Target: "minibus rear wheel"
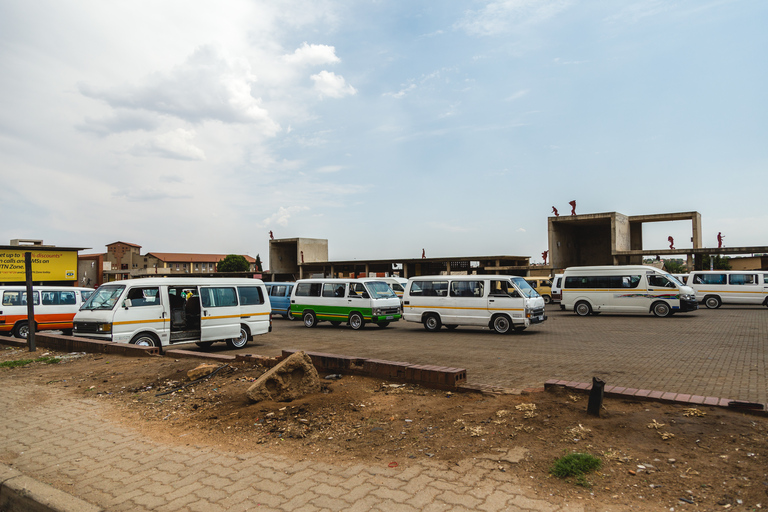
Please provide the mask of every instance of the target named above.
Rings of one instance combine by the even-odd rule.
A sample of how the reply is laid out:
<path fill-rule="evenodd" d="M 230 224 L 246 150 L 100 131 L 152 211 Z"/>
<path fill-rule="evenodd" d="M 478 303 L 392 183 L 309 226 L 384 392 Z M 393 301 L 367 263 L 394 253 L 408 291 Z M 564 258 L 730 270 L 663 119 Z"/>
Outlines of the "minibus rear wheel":
<path fill-rule="evenodd" d="M 592 313 L 592 309 L 589 303 L 585 301 L 579 301 L 574 307 L 574 311 L 577 315 L 582 316 L 587 316 Z"/>
<path fill-rule="evenodd" d="M 553 301 L 552 300 L 550 296 L 551 295 L 546 295 L 546 294 L 541 297 L 544 299 L 545 304 L 549 304 Z"/>
<path fill-rule="evenodd" d="M 13 336 L 18 338 L 27 339 L 29 334 L 29 327 L 27 321 L 22 321 L 17 323 L 16 323 L 13 329 Z"/>
<path fill-rule="evenodd" d="M 242 348 L 246 346 L 250 338 L 250 334 L 247 327 L 241 325 L 239 337 L 235 338 L 226 340 L 226 344 L 228 348 L 233 349 L 238 349 Z"/>
<path fill-rule="evenodd" d="M 317 320 L 315 315 L 314 312 L 310 311 L 305 311 L 303 315 L 303 321 L 305 326 L 309 328 L 315 327 L 317 324 Z"/>
<path fill-rule="evenodd" d="M 705 296 L 704 303 L 707 308 L 714 309 L 716 309 L 720 307 L 722 303 L 720 298 L 715 295 Z"/>
<path fill-rule="evenodd" d="M 438 315 L 433 313 L 426 315 L 423 319 L 423 324 L 426 330 L 430 332 L 435 332 L 440 330 L 442 324 L 440 319 Z"/>

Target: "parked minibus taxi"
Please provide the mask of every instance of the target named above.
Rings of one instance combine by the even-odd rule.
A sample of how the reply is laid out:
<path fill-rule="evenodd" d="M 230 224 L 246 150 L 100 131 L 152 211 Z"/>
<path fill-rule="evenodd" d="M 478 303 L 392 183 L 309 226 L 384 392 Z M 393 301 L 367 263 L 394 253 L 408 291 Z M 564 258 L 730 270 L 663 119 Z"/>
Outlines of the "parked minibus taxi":
<path fill-rule="evenodd" d="M 718 308 L 723 304 L 748 304 L 768 306 L 768 272 L 750 270 L 732 271 L 714 270 L 712 271 L 693 271 L 689 273 L 688 284 L 693 288 L 697 300 L 708 308 L 714 309 Z"/>
<path fill-rule="evenodd" d="M 263 282 L 257 279 L 239 278 L 161 278 L 135 279 L 111 282 L 99 286 L 74 317 L 74 332 L 76 336 L 143 346 L 165 347 L 195 343 L 205 349 L 216 342 L 225 342 L 230 349 L 243 348 L 253 336 L 272 332 L 271 305 Z"/>
<path fill-rule="evenodd" d="M 347 279 L 341 278 L 311 278 L 297 281 L 291 297 L 291 314 L 296 318 L 301 318 L 306 327 L 315 327 L 319 321 L 329 321 L 334 327 L 346 322 L 354 330 L 362 329 L 369 321 L 381 328 L 387 327 L 391 322 L 398 321 L 401 317 L 401 302 L 387 283 L 378 278 Z"/>
<path fill-rule="evenodd" d="M 548 304 L 552 302 L 552 296 L 553 292 L 552 287 L 552 281 L 549 277 L 535 276 L 529 276 L 524 278 L 537 292 L 544 300 L 545 304 Z"/>
<path fill-rule="evenodd" d="M 564 274 L 561 305 L 563 309 L 572 311 L 581 316 L 596 315 L 602 312 L 631 313 L 651 313 L 659 317 L 665 317 L 680 312 L 692 311 L 698 309 L 693 289 L 679 282 L 675 277 L 668 273 L 650 266 L 637 265 L 629 266 L 591 266 L 566 268 Z"/>
<path fill-rule="evenodd" d="M 49 330 L 61 330 L 64 334 L 71 335 L 73 326 L 72 321 L 78 310 L 94 290 L 90 288 L 59 286 L 34 286 L 32 291 L 36 331 Z M 11 334 L 16 337 L 26 339 L 29 333 L 27 299 L 26 286 L 0 286 L 0 333 Z"/>
<path fill-rule="evenodd" d="M 292 320 L 294 319 L 290 312 L 290 297 L 295 283 L 291 282 L 266 282 L 265 285 L 267 289 L 272 309 L 270 313 L 280 315 L 287 319 Z"/>
<path fill-rule="evenodd" d="M 403 317 L 406 321 L 422 323 L 427 331 L 434 332 L 444 326 L 451 331 L 460 325 L 485 326 L 500 334 L 523 331 L 530 326 L 547 320 L 544 312 L 545 302 L 523 277 L 495 275 L 438 275 L 410 277 L 403 299 Z"/>

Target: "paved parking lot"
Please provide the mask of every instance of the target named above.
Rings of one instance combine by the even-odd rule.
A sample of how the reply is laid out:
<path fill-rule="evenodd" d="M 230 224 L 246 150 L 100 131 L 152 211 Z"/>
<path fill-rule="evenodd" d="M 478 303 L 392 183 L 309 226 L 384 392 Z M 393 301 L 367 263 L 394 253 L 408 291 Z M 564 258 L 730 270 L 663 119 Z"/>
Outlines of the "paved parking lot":
<path fill-rule="evenodd" d="M 466 368 L 468 383 L 509 388 L 542 387 L 545 380 L 554 379 L 588 382 L 595 376 L 612 385 L 752 401 L 768 403 L 766 371 L 768 364 L 768 307 L 725 307 L 715 310 L 704 309 L 667 318 L 636 315 L 602 315 L 583 318 L 550 304 L 547 310 L 548 320 L 521 333 L 501 336 L 487 329 L 467 328 L 429 333 L 419 324 L 400 321 L 383 330 L 371 325 L 357 332 L 345 326 L 335 328 L 325 321 L 314 328 L 307 328 L 299 321 L 289 321 L 275 316 L 272 334 L 258 337 L 240 352 L 276 356 L 285 348 L 414 363 Z M 231 353 L 223 345 L 215 351 Z"/>

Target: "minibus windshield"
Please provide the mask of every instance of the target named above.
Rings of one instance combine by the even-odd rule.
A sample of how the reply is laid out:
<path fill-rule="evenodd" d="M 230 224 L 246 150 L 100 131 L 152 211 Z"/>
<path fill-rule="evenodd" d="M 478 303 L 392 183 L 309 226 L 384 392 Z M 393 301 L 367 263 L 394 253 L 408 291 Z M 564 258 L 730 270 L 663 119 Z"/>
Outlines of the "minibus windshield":
<path fill-rule="evenodd" d="M 529 283 L 525 279 L 521 277 L 514 277 L 510 279 L 513 283 L 519 290 L 524 297 L 530 298 L 539 297 L 539 295 L 535 289 L 531 287 Z"/>
<path fill-rule="evenodd" d="M 90 296 L 86 302 L 80 309 L 83 310 L 112 310 L 117 303 L 117 301 L 126 286 L 104 286 L 100 287 Z"/>
<path fill-rule="evenodd" d="M 368 282 L 364 284 L 368 288 L 371 298 L 377 299 L 384 298 L 397 298 L 397 296 L 386 282 L 375 282 Z"/>
<path fill-rule="evenodd" d="M 685 286 L 683 282 L 675 276 L 671 274 L 666 274 L 665 277 L 679 286 Z"/>

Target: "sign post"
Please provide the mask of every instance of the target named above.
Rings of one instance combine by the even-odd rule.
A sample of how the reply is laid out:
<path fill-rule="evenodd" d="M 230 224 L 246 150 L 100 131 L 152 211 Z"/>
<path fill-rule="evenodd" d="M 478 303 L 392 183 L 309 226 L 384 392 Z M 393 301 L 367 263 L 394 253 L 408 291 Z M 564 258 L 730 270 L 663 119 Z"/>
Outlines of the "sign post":
<path fill-rule="evenodd" d="M 29 352 L 33 352 L 36 350 L 35 343 L 35 326 L 36 328 L 34 313 L 33 279 L 32 276 L 32 252 L 26 252 L 25 255 L 26 291 L 28 320 L 28 334 L 27 339 Z"/>

